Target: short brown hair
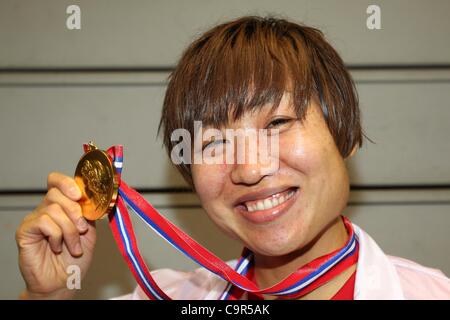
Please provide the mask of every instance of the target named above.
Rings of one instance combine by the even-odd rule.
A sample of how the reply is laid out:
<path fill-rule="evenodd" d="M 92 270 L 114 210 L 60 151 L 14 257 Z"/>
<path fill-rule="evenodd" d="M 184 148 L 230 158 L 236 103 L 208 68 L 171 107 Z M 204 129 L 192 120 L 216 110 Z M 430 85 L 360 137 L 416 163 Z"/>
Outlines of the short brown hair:
<path fill-rule="evenodd" d="M 174 130 L 180 128 L 188 129 L 192 136 L 194 129 L 194 120 L 202 121 L 204 125 L 223 126 L 231 119 L 236 120 L 245 112 L 270 103 L 276 108 L 288 86 L 291 92 L 293 104 L 299 119 L 304 119 L 311 98 L 319 103 L 331 134 L 343 158 L 347 157 L 355 146 L 362 146 L 363 133 L 361 128 L 358 98 L 354 83 L 339 55 L 325 39 L 320 30 L 300 24 L 272 17 L 246 16 L 214 27 L 195 40 L 183 53 L 174 71 L 170 75 L 158 131 L 163 130 L 163 142 L 169 155 L 176 142 L 171 141 L 171 135 Z M 187 182 L 193 187 L 189 164 L 181 164 L 177 167 Z"/>

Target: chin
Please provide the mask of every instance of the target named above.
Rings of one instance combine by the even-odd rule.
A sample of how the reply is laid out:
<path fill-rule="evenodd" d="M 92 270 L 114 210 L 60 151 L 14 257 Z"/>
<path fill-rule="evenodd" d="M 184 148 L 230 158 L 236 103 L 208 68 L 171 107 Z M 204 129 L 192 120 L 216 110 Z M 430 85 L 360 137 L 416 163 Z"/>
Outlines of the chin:
<path fill-rule="evenodd" d="M 293 252 L 298 249 L 298 247 L 291 244 L 282 244 L 272 245 L 264 244 L 262 245 L 257 245 L 250 249 L 256 254 L 272 257 L 283 256 L 287 255 Z"/>
<path fill-rule="evenodd" d="M 306 245 L 306 239 L 302 237 L 299 238 L 299 233 L 294 231 L 290 232 L 279 232 L 275 234 L 273 233 L 264 237 L 258 237 L 247 239 L 246 246 L 255 253 L 261 255 L 274 257 L 277 256 L 281 256 L 289 254 L 301 248 Z"/>

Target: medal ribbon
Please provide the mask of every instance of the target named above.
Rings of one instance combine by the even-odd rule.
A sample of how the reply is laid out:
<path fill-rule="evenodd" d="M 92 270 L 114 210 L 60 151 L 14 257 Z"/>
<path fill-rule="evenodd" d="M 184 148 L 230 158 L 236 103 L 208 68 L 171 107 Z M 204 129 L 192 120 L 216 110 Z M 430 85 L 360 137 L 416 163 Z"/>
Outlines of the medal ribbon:
<path fill-rule="evenodd" d="M 109 214 L 109 224 L 119 249 L 138 283 L 150 300 L 171 300 L 157 284 L 151 274 L 140 253 L 127 207 L 131 208 L 146 224 L 165 240 L 196 263 L 225 280 L 228 284 L 221 296 L 220 300 L 240 299 L 245 292 L 254 297 L 262 297 L 262 295 L 273 295 L 283 299 L 295 299 L 304 295 L 330 280 L 357 262 L 358 254 L 358 242 L 350 221 L 343 216 L 343 221 L 349 234 L 349 239 L 343 247 L 331 253 L 318 258 L 300 268 L 282 281 L 268 288 L 260 289 L 249 277 L 253 271 L 253 254 L 249 249 L 245 248 L 234 269 L 194 240 L 160 214 L 137 191 L 130 187 L 120 178 L 123 161 L 123 146 L 112 146 L 107 151 L 119 176 L 119 188 L 117 200 L 114 210 Z M 84 145 L 85 152 L 89 146 Z"/>

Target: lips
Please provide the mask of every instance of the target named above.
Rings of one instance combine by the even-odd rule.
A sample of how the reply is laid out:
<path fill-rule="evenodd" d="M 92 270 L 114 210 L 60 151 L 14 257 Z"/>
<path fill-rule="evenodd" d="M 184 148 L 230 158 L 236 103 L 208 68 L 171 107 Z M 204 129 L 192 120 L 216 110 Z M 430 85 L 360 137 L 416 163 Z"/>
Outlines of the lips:
<path fill-rule="evenodd" d="M 235 207 L 237 212 L 241 214 L 246 219 L 254 223 L 264 223 L 272 221 L 284 214 L 292 206 L 299 194 L 299 188 L 295 187 L 288 188 L 267 189 L 260 192 L 249 194 L 238 199 L 240 201 Z"/>

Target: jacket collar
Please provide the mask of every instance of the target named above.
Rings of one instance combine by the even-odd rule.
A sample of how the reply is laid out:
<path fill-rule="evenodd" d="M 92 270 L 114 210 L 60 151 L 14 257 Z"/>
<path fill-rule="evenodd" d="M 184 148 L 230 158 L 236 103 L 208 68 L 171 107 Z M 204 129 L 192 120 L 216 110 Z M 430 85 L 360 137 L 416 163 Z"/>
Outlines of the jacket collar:
<path fill-rule="evenodd" d="M 398 274 L 394 266 L 387 256 L 370 236 L 355 224 L 353 224 L 354 231 L 359 242 L 359 256 L 357 266 L 355 283 L 354 296 L 354 300 L 403 300 L 405 299 Z"/>

